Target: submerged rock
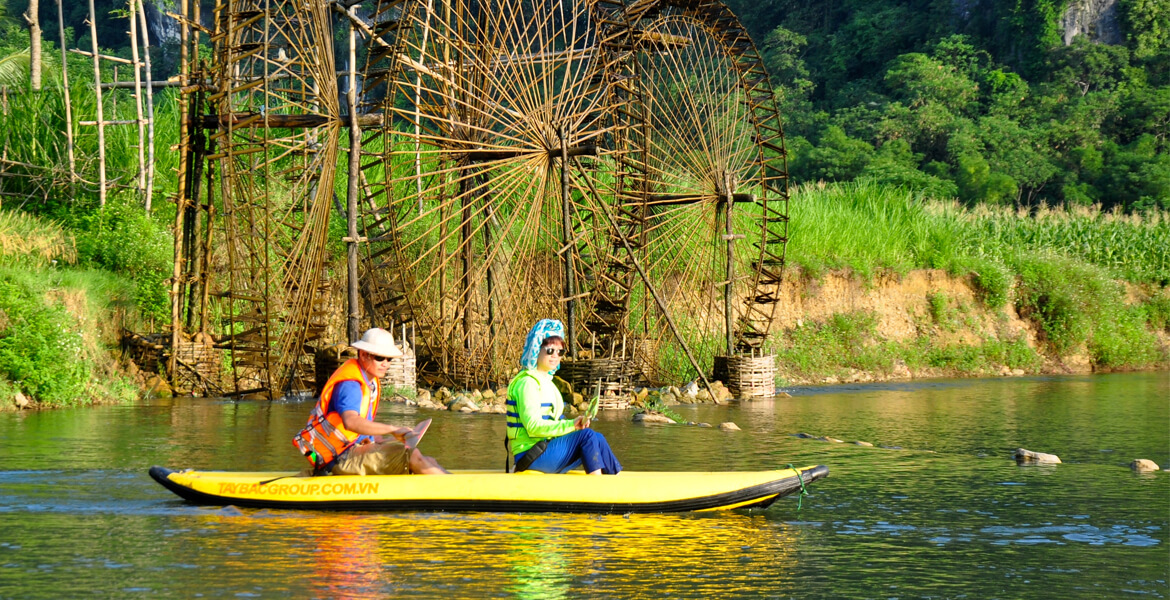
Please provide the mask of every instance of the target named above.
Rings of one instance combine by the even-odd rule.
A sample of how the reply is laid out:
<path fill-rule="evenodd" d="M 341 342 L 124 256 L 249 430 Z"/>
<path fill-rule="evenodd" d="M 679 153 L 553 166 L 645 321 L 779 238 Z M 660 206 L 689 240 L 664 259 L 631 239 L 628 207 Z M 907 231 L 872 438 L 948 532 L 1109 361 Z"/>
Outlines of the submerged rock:
<path fill-rule="evenodd" d="M 875 445 L 873 444 L 868 442 L 862 441 L 856 441 L 852 443 L 855 445 L 867 447 L 872 447 Z"/>
<path fill-rule="evenodd" d="M 1018 464 L 1059 464 L 1062 462 L 1057 455 L 1031 451 L 1023 448 L 1019 448 L 1014 451 L 1013 455 Z"/>
<path fill-rule="evenodd" d="M 462 394 L 458 394 L 449 406 L 449 410 L 453 412 L 478 412 L 481 408 L 472 399 Z"/>
<path fill-rule="evenodd" d="M 1131 469 L 1138 472 L 1151 472 L 1160 470 L 1160 466 L 1153 461 L 1146 459 L 1135 459 L 1130 465 Z"/>
<path fill-rule="evenodd" d="M 633 416 L 632 421 L 637 423 L 654 424 L 674 424 L 674 421 L 664 415 L 650 412 L 645 412 L 641 413 L 638 413 Z"/>
<path fill-rule="evenodd" d="M 741 431 L 741 428 L 737 426 L 734 422 L 725 422 L 720 424 L 719 428 L 724 431 Z"/>
<path fill-rule="evenodd" d="M 822 441 L 837 443 L 843 443 L 843 440 L 838 439 L 826 436 L 821 436 L 815 439 Z"/>
<path fill-rule="evenodd" d="M 814 436 L 810 434 L 802 432 L 797 432 L 799 433 L 794 434 L 794 437 L 805 439 L 815 439 L 816 436 Z"/>

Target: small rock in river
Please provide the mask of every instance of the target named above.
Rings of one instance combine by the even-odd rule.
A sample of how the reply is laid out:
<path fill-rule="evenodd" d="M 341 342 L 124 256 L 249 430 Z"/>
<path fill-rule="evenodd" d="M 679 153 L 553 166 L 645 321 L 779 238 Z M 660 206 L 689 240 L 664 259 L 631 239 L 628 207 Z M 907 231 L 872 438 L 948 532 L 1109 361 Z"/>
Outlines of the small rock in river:
<path fill-rule="evenodd" d="M 826 436 L 822 436 L 817 438 L 819 441 L 823 441 L 837 443 L 843 443 L 842 440 Z"/>
<path fill-rule="evenodd" d="M 1151 460 L 1145 459 L 1135 459 L 1130 465 L 1131 469 L 1138 472 L 1148 472 L 1160 470 L 1159 466 Z"/>
<path fill-rule="evenodd" d="M 868 442 L 862 441 L 856 441 L 852 443 L 855 445 L 867 447 L 873 447 L 873 444 Z"/>
<path fill-rule="evenodd" d="M 742 429 L 733 422 L 725 422 L 720 424 L 719 428 L 724 431 L 739 431 Z"/>
<path fill-rule="evenodd" d="M 632 420 L 635 422 L 649 424 L 673 424 L 674 421 L 664 415 L 649 412 L 647 413 L 638 413 L 633 416 Z"/>
<path fill-rule="evenodd" d="M 797 432 L 799 433 L 794 434 L 794 437 L 806 439 L 813 439 L 816 437 L 812 435 L 807 433 L 801 432 Z"/>
<path fill-rule="evenodd" d="M 1018 448 L 1013 455 L 1018 464 L 1059 464 L 1062 462 L 1057 455 L 1031 451 L 1023 448 Z"/>

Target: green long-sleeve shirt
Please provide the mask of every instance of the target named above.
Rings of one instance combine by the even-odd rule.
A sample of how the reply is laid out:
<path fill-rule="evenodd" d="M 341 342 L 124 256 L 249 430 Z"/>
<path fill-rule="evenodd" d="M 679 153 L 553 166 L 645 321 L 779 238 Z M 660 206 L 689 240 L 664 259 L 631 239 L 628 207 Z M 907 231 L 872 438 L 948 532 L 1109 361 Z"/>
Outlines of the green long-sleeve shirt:
<path fill-rule="evenodd" d="M 513 454 L 518 454 L 526 451 L 541 440 L 555 437 L 572 432 L 575 428 L 574 420 L 560 419 L 564 406 L 563 399 L 560 392 L 555 385 L 551 374 L 533 369 L 529 369 L 518 374 L 509 385 L 506 415 L 508 424 L 507 432 Z"/>

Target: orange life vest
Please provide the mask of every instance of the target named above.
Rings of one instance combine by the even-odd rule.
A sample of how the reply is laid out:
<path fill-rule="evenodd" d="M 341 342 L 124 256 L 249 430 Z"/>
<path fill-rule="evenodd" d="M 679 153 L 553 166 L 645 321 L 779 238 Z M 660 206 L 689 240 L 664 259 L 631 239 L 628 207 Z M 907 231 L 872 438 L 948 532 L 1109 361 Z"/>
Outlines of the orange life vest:
<path fill-rule="evenodd" d="M 306 457 L 316 470 L 330 463 L 338 456 L 354 445 L 362 435 L 348 430 L 344 427 L 341 414 L 330 409 L 330 403 L 333 391 L 338 384 L 344 381 L 358 381 L 361 387 L 362 399 L 359 412 L 362 418 L 374 419 L 378 408 L 380 389 L 371 390 L 366 374 L 362 371 L 356 359 L 350 359 L 335 371 L 323 388 L 319 401 L 312 411 L 307 424 L 292 440 L 293 445 Z"/>

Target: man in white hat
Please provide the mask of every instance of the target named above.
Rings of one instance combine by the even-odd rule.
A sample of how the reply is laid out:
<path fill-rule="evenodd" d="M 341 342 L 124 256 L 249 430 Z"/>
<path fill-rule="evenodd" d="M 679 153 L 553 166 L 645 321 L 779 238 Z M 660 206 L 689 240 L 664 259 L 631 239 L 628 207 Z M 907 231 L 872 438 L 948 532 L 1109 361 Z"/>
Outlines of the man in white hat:
<path fill-rule="evenodd" d="M 407 435 L 412 433 L 412 429 L 375 421 L 379 401 L 380 381 L 389 368 L 391 359 L 402 355 L 390 332 L 379 327 L 365 331 L 361 339 L 351 344 L 358 352 L 358 357 L 347 361 L 336 370 L 326 383 L 305 427 L 293 440 L 294 445 L 306 456 L 316 473 L 331 473 L 336 475 L 415 474 L 437 474 L 448 473 L 434 459 L 423 455 L 415 448 L 407 446 Z"/>

